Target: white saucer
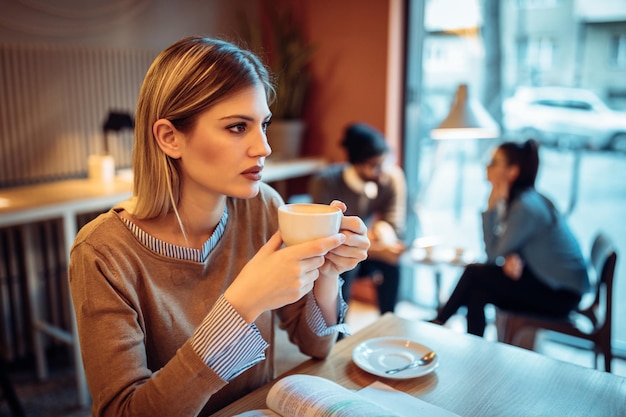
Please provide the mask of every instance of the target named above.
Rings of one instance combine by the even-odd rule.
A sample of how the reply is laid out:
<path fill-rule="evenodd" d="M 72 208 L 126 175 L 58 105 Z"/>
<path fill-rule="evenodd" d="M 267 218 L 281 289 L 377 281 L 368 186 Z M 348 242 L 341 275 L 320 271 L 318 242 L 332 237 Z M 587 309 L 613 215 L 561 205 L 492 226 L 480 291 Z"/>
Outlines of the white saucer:
<path fill-rule="evenodd" d="M 360 344 L 353 349 L 352 358 L 356 365 L 365 371 L 373 374 L 379 376 L 392 379 L 406 379 L 418 377 L 429 373 L 435 370 L 438 365 L 438 355 L 430 364 L 399 372 L 392 375 L 385 373 L 386 370 L 400 367 L 420 358 L 432 349 L 409 339 L 396 337 L 381 337 L 368 340 Z"/>

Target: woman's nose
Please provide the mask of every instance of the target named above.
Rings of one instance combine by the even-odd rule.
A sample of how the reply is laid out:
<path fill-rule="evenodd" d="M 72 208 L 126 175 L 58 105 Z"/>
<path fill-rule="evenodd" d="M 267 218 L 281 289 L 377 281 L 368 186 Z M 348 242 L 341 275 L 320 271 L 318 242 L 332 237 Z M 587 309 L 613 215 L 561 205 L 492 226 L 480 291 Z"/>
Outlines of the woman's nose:
<path fill-rule="evenodd" d="M 269 156 L 272 152 L 267 136 L 266 132 L 264 130 L 260 130 L 257 136 L 254 141 L 254 145 L 252 147 L 253 153 L 256 155 L 265 156 Z"/>

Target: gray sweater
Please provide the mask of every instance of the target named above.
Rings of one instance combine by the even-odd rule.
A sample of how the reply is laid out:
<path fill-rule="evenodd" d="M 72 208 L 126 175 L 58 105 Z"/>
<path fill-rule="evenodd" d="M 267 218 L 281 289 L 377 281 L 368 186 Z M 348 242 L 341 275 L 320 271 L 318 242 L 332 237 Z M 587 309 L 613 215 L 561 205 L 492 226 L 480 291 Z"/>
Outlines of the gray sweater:
<path fill-rule="evenodd" d="M 546 284 L 555 289 L 567 289 L 579 294 L 584 294 L 590 287 L 586 263 L 578 243 L 563 218 L 550 203 L 534 189 L 528 189 L 516 198 L 508 208 L 508 214 L 501 219 L 496 210 L 490 210 L 482 213 L 484 243 L 487 255 L 487 262 L 496 263 L 498 259 L 512 253 L 517 253 L 536 276 Z"/>

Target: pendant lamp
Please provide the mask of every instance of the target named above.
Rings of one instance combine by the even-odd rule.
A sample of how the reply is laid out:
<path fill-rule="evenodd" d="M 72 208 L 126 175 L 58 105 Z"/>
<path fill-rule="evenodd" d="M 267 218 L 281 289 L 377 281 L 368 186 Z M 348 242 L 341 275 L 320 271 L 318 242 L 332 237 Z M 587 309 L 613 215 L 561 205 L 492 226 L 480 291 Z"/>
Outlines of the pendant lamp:
<path fill-rule="evenodd" d="M 448 115 L 439 126 L 431 131 L 431 137 L 435 140 L 483 139 L 497 138 L 500 134 L 500 128 L 493 118 L 479 102 L 469 97 L 467 84 L 461 84 L 458 87 Z"/>

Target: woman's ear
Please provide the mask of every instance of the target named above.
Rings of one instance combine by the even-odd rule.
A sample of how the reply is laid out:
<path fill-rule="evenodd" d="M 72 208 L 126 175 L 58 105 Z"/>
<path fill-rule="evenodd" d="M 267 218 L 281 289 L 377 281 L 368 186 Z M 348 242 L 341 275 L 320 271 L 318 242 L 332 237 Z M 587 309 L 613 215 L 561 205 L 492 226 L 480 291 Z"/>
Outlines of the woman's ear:
<path fill-rule="evenodd" d="M 520 171 L 520 167 L 517 165 L 509 165 L 507 168 L 507 176 L 508 180 L 511 184 L 519 177 Z"/>
<path fill-rule="evenodd" d="M 177 159 L 181 157 L 181 147 L 180 138 L 178 137 L 178 133 L 172 123 L 166 119 L 158 119 L 153 125 L 153 134 L 159 147 L 165 154 L 174 159 Z"/>

